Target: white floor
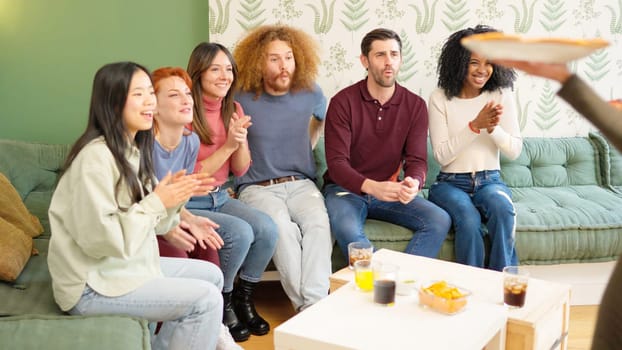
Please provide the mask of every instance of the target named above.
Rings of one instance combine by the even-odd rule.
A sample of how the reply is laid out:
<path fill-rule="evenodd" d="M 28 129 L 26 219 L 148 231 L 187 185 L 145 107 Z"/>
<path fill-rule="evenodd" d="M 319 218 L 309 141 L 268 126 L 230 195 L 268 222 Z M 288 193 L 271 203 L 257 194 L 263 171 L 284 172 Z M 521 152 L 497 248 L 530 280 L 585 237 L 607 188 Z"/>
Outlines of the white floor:
<path fill-rule="evenodd" d="M 529 270 L 532 277 L 553 282 L 571 284 L 571 305 L 595 305 L 600 304 L 600 300 L 615 265 L 615 261 L 610 262 L 550 265 L 532 265 L 526 266 Z"/>

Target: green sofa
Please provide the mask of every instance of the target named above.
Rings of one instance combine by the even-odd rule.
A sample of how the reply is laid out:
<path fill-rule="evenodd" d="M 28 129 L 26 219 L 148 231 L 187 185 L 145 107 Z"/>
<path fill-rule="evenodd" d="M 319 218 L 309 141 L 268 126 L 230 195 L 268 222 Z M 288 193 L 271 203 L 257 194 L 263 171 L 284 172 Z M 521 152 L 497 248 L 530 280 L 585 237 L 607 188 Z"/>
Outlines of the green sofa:
<path fill-rule="evenodd" d="M 517 212 L 517 250 L 521 264 L 547 264 L 612 261 L 622 253 L 622 198 L 622 157 L 598 134 L 590 134 L 589 137 L 561 138 L 525 138 L 523 153 L 515 160 L 502 159 L 502 176 L 512 190 Z M 68 151 L 68 145 L 49 145 L 7 140 L 0 140 L 0 171 L 9 178 L 20 194 L 30 212 L 39 217 L 45 229 L 42 235 L 33 240 L 41 255 L 32 257 L 15 283 L 0 283 L 0 315 L 46 314 L 51 315 L 63 315 L 53 300 L 47 262 L 47 247 L 50 235 L 47 211 L 59 169 Z M 365 226 L 366 233 L 377 248 L 386 248 L 403 251 L 413 234 L 403 227 L 369 219 Z M 429 150 L 429 168 L 423 195 L 425 196 L 439 169 Z M 440 259 L 453 260 L 453 237 L 451 231 L 440 252 Z M 314 151 L 320 175 L 326 167 L 322 140 Z M 335 246 L 332 259 L 334 271 L 346 265 L 346 260 Z M 322 185 L 321 176 L 318 176 L 318 186 Z"/>
<path fill-rule="evenodd" d="M 587 137 L 559 138 L 525 138 L 522 154 L 515 160 L 501 158 L 501 169 L 502 177 L 512 191 L 517 214 L 516 243 L 520 264 L 529 265 L 600 262 L 615 260 L 622 252 L 622 176 L 622 157 L 600 134 L 592 133 Z M 376 248 L 387 248 L 403 252 L 412 236 L 412 232 L 406 228 L 374 220 L 368 220 L 364 228 L 365 232 Z M 433 158 L 432 151 L 428 143 L 428 170 L 426 182 L 421 195 L 426 196 L 439 171 L 439 166 Z M 453 235 L 451 231 L 442 247 L 439 258 L 450 261 L 454 260 Z M 319 175 L 326 169 L 323 145 L 321 141 L 315 150 Z M 333 250 L 333 271 L 346 265 L 346 259 L 336 246 Z"/>
<path fill-rule="evenodd" d="M 53 300 L 51 280 L 47 265 L 47 255 L 50 232 L 47 211 L 56 182 L 59 170 L 69 149 L 68 145 L 48 145 L 6 140 L 0 140 L 0 172 L 6 175 L 19 193 L 30 212 L 39 218 L 44 228 L 44 233 L 33 239 L 33 246 L 39 251 L 39 255 L 31 257 L 22 272 L 14 283 L 0 282 L 0 317 L 0 338 L 5 349 L 90 349 L 97 350 L 120 349 L 150 349 L 150 332 L 146 321 L 132 317 L 114 316 L 68 316 L 61 311 Z"/>

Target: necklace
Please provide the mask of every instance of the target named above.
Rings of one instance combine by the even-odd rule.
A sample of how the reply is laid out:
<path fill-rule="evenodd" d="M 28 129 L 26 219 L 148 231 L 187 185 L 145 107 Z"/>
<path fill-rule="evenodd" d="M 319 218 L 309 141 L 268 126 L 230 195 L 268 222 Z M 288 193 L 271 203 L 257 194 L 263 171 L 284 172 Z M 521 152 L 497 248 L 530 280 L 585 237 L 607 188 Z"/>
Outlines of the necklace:
<path fill-rule="evenodd" d="M 171 152 L 175 150 L 178 147 L 181 142 L 181 138 L 178 140 L 176 144 L 171 146 L 171 145 L 164 144 L 160 138 L 156 137 L 156 139 L 158 142 L 166 151 Z"/>

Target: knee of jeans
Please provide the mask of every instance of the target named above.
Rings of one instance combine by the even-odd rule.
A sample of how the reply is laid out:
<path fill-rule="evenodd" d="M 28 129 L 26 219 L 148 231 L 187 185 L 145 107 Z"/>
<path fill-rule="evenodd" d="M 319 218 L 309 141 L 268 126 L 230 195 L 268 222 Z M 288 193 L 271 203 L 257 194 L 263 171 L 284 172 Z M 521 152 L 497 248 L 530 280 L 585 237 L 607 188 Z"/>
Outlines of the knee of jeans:
<path fill-rule="evenodd" d="M 203 284 L 203 293 L 199 294 L 199 297 L 195 300 L 193 304 L 191 313 L 198 314 L 204 314 L 214 312 L 215 310 L 219 310 L 222 312 L 223 305 L 223 301 L 220 289 L 217 288 L 217 286 L 207 283 Z"/>
<path fill-rule="evenodd" d="M 446 234 L 449 229 L 450 228 L 452 223 L 452 219 L 448 213 L 444 210 L 439 208 L 432 216 L 430 219 L 438 229 L 441 233 Z"/>
<path fill-rule="evenodd" d="M 253 229 L 248 223 L 244 222 L 239 224 L 228 227 L 226 232 L 222 232 L 223 240 L 230 243 L 233 249 L 238 250 L 236 249 L 248 250 L 248 249 L 255 238 Z"/>
<path fill-rule="evenodd" d="M 515 215 L 514 207 L 510 205 L 501 205 L 498 207 L 490 208 L 488 214 L 489 220 L 493 220 L 491 219 L 494 218 L 498 221 L 510 220 L 514 220 Z"/>
<path fill-rule="evenodd" d="M 278 227 L 271 218 L 269 221 L 263 221 L 258 225 L 254 226 L 256 239 L 259 239 L 269 241 L 276 242 L 278 235 Z"/>
<path fill-rule="evenodd" d="M 333 220 L 334 221 L 330 221 L 330 229 L 333 237 L 339 242 L 349 242 L 356 241 L 359 234 L 359 230 L 356 225 L 353 224 L 352 220 L 341 220 L 337 221 Z"/>
<path fill-rule="evenodd" d="M 512 199 L 507 196 L 501 196 L 494 206 L 492 206 L 488 209 L 490 210 L 498 215 L 509 215 L 514 216 L 515 214 L 515 209 Z"/>
<path fill-rule="evenodd" d="M 457 217 L 454 217 L 453 220 L 454 225 L 458 227 L 460 231 L 469 232 L 475 233 L 480 231 L 481 225 L 482 224 L 480 215 L 464 214 Z"/>

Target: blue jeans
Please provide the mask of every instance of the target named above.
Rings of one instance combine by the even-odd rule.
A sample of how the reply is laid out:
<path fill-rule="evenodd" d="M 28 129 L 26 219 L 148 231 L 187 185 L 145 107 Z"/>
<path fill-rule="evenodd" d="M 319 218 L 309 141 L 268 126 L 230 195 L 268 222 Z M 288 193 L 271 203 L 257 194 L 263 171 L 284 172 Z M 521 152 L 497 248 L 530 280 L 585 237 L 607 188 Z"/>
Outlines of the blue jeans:
<path fill-rule="evenodd" d="M 216 265 L 200 260 L 162 257 L 160 261 L 163 277 L 150 280 L 132 292 L 116 297 L 108 297 L 96 292 L 87 285 L 79 301 L 68 313 L 75 315 L 123 314 L 143 318 L 151 322 L 163 321 L 160 331 L 151 341 L 153 350 L 178 349 L 201 349 L 215 349 L 221 325 L 223 306 L 221 291 L 223 280 L 222 274 Z"/>
<path fill-rule="evenodd" d="M 374 219 L 388 222 L 408 228 L 415 233 L 406 248 L 405 252 L 410 254 L 436 258 L 449 230 L 451 223 L 450 218 L 446 212 L 434 204 L 419 196 L 406 205 L 399 202 L 387 202 L 379 200 L 370 195 L 360 195 L 352 193 L 342 187 L 335 184 L 325 185 L 324 192 L 332 232 L 335 237 L 342 252 L 347 257 L 347 247 L 349 243 L 354 241 L 369 242 L 363 231 L 363 227 L 366 219 Z"/>
<path fill-rule="evenodd" d="M 499 170 L 457 174 L 440 172 L 435 182 L 430 189 L 429 199 L 447 211 L 451 216 L 455 233 L 455 252 L 457 262 L 478 267 L 484 267 L 485 256 L 484 235 L 481 225 L 485 222 L 491 243 L 491 247 L 488 268 L 500 271 L 506 266 L 519 264 L 515 248 L 515 237 L 516 215 L 510 190 L 501 179 Z"/>
<path fill-rule="evenodd" d="M 269 216 L 236 199 L 231 198 L 225 188 L 204 196 L 192 197 L 185 207 L 194 214 L 209 218 L 220 226 L 217 231 L 225 243 L 219 251 L 220 266 L 224 275 L 224 283 L 223 292 L 232 292 L 234 279 L 239 272 L 239 278 L 249 282 L 259 282 L 264 271 L 274 253 L 278 236 L 277 226 Z"/>

